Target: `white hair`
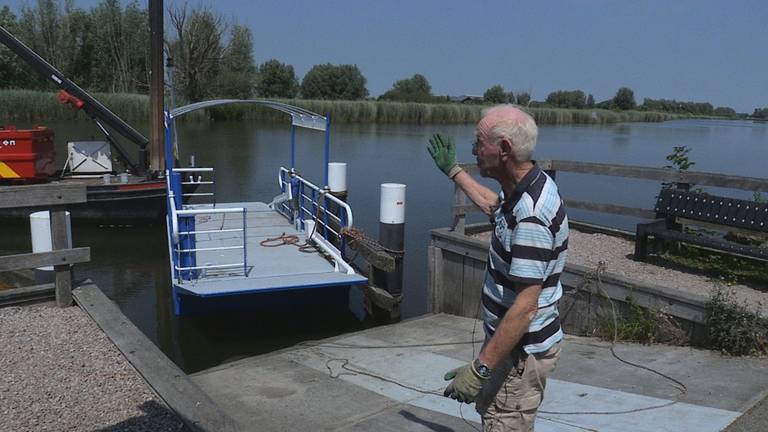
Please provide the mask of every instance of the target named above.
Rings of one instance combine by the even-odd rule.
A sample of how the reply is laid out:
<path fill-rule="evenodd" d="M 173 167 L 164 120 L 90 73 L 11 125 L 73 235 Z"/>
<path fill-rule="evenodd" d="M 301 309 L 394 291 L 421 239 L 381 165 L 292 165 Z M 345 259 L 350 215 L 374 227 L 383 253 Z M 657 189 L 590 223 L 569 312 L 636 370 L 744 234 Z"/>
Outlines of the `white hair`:
<path fill-rule="evenodd" d="M 538 128 L 532 117 L 517 106 L 508 104 L 506 105 L 499 105 L 486 109 L 482 111 L 482 118 L 493 114 L 502 115 L 502 118 L 496 121 L 493 125 L 490 131 L 492 138 L 508 138 L 512 143 L 512 151 L 515 158 L 518 162 L 525 162 L 531 160 L 537 142 L 538 132 Z M 520 115 L 503 115 L 502 111 L 513 111 L 518 111 Z"/>

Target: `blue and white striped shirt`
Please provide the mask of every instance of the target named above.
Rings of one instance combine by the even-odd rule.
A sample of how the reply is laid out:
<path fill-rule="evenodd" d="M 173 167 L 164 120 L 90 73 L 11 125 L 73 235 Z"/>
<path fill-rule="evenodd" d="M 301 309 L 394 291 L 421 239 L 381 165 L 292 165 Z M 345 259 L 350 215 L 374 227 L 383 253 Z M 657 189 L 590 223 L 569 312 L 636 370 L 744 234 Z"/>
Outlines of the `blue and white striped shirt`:
<path fill-rule="evenodd" d="M 563 338 L 557 306 L 558 301 L 562 295 L 560 276 L 565 266 L 569 232 L 567 215 L 555 182 L 534 162 L 534 166 L 519 183 L 511 196 L 505 199 L 503 192 L 499 193 L 501 205 L 494 213 L 494 228 L 488 258 L 482 298 L 483 319 L 488 337 L 492 336 L 505 313 L 514 302 L 517 296 L 515 284 L 524 285 L 542 284 L 542 289 L 538 301 L 538 310 L 521 342 L 524 350 L 529 353 L 545 352 Z"/>

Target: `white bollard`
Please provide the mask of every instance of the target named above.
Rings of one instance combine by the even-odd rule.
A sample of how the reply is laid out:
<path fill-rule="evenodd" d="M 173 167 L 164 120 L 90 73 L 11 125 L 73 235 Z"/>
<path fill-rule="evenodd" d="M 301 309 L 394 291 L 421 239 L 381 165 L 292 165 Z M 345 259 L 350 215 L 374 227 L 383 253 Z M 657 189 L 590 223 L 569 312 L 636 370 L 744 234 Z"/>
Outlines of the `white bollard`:
<path fill-rule="evenodd" d="M 41 211 L 30 214 L 30 224 L 32 243 L 32 252 L 35 253 L 52 251 L 52 237 L 49 211 Z M 34 269 L 36 283 L 40 284 L 53 282 L 55 278 L 54 270 L 53 266 L 47 266 Z M 68 248 L 72 248 L 72 242 L 70 213 L 67 211 L 65 216 L 66 220 L 67 242 Z"/>
<path fill-rule="evenodd" d="M 405 221 L 405 199 L 406 185 L 393 183 L 385 183 L 381 184 L 380 207 L 380 222 L 387 224 L 403 224 Z"/>
<path fill-rule="evenodd" d="M 347 192 L 347 164 L 342 162 L 330 162 L 328 165 L 328 185 L 332 193 Z"/>
<path fill-rule="evenodd" d="M 379 241 L 382 246 L 393 251 L 404 251 L 405 203 L 406 184 L 386 183 L 381 185 L 380 208 Z M 403 296 L 403 256 L 395 256 L 396 266 L 394 272 L 384 273 L 377 269 L 374 270 L 376 282 L 397 300 Z M 399 310 L 392 310 L 389 314 L 394 318 L 399 316 Z"/>

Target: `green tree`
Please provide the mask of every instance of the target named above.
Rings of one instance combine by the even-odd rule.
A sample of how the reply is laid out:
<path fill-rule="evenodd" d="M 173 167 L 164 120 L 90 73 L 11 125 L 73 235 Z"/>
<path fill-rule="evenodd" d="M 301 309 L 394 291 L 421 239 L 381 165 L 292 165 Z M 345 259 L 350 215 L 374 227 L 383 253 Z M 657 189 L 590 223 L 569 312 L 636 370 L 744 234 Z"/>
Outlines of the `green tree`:
<path fill-rule="evenodd" d="M 594 108 L 595 106 L 595 100 L 592 94 L 589 94 L 587 98 L 586 105 L 587 108 Z"/>
<path fill-rule="evenodd" d="M 333 65 L 329 63 L 313 66 L 307 73 L 302 81 L 301 88 L 302 97 L 306 99 L 353 100 L 363 99 L 368 95 L 368 91 L 366 87 L 366 79 L 356 65 Z"/>
<path fill-rule="evenodd" d="M 402 79 L 395 82 L 392 88 L 383 94 L 379 99 L 386 100 L 408 102 L 420 102 L 424 103 L 433 101 L 434 98 L 431 91 L 431 86 L 425 76 L 417 73 L 410 78 Z"/>
<path fill-rule="evenodd" d="M 516 103 L 521 106 L 527 106 L 530 104 L 531 100 L 531 96 L 530 92 L 520 91 L 522 92 L 517 92 L 516 99 Z"/>
<path fill-rule="evenodd" d="M 579 90 L 568 91 L 566 90 L 559 90 L 550 93 L 546 99 L 546 103 L 552 106 L 564 108 L 573 108 L 580 109 L 586 107 L 586 97 L 583 91 Z"/>
<path fill-rule="evenodd" d="M 730 107 L 718 107 L 714 109 L 713 113 L 716 115 L 726 117 L 736 117 L 737 115 L 736 110 Z"/>
<path fill-rule="evenodd" d="M 175 82 L 180 96 L 187 102 L 196 102 L 215 95 L 216 90 L 212 83 L 216 83 L 224 50 L 222 39 L 227 30 L 227 26 L 221 17 L 207 8 L 201 8 L 189 10 L 186 4 L 169 11 L 171 26 L 176 36 L 170 43 L 170 49 L 175 62 Z"/>
<path fill-rule="evenodd" d="M 25 71 L 21 66 L 23 61 L 15 54 L 3 45 L 0 45 L 0 86 L 7 88 L 15 88 L 24 87 L 25 81 Z M 0 10 L 0 25 L 13 34 L 18 35 L 18 25 L 17 18 L 12 12 L 8 6 L 3 6 Z"/>
<path fill-rule="evenodd" d="M 502 86 L 497 84 L 491 87 L 485 91 L 483 98 L 486 103 L 491 103 L 498 104 L 505 103 L 509 101 L 509 95 Z"/>
<path fill-rule="evenodd" d="M 275 59 L 271 59 L 259 66 L 258 77 L 256 87 L 256 92 L 259 96 L 264 97 L 271 98 L 275 97 L 280 98 L 292 98 L 296 97 L 298 90 L 298 81 L 293 66 L 282 63 Z"/>
<path fill-rule="evenodd" d="M 256 75 L 256 69 L 253 58 L 253 45 L 251 31 L 246 27 L 236 25 L 232 27 L 231 39 L 223 55 L 221 63 L 221 71 L 218 77 L 219 95 L 225 97 L 230 98 L 247 99 L 251 97 L 253 93 Z"/>
<path fill-rule="evenodd" d="M 755 108 L 754 113 L 753 111 L 752 117 L 762 119 L 768 119 L 768 107 L 763 107 L 765 108 Z"/>
<path fill-rule="evenodd" d="M 149 32 L 148 14 L 146 9 L 141 8 L 137 0 L 130 1 L 123 10 L 120 0 L 102 0 L 91 12 L 95 30 L 95 36 L 94 47 L 97 59 L 93 69 L 93 90 L 116 92 L 133 92 L 144 91 L 148 90 L 149 62 L 148 58 Z"/>
<path fill-rule="evenodd" d="M 636 104 L 633 91 L 627 87 L 622 87 L 618 89 L 618 90 L 612 101 L 613 105 L 620 110 L 630 110 L 635 108 Z"/>

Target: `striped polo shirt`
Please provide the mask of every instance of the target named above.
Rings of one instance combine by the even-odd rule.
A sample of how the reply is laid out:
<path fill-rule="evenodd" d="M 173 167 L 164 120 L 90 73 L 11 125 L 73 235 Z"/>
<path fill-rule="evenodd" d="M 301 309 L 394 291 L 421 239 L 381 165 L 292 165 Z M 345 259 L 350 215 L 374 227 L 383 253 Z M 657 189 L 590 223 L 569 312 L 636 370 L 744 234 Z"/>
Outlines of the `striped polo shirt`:
<path fill-rule="evenodd" d="M 515 285 L 542 284 L 542 289 L 538 299 L 538 310 L 521 342 L 524 350 L 528 353 L 545 352 L 563 337 L 557 306 L 562 294 L 560 275 L 565 266 L 569 232 L 567 216 L 555 182 L 534 162 L 534 166 L 518 184 L 511 196 L 505 198 L 503 191 L 499 194 L 502 205 L 494 213 L 494 232 L 492 236 L 486 269 L 482 298 L 483 319 L 487 336 L 492 336 L 505 313 L 515 301 L 517 294 Z"/>

